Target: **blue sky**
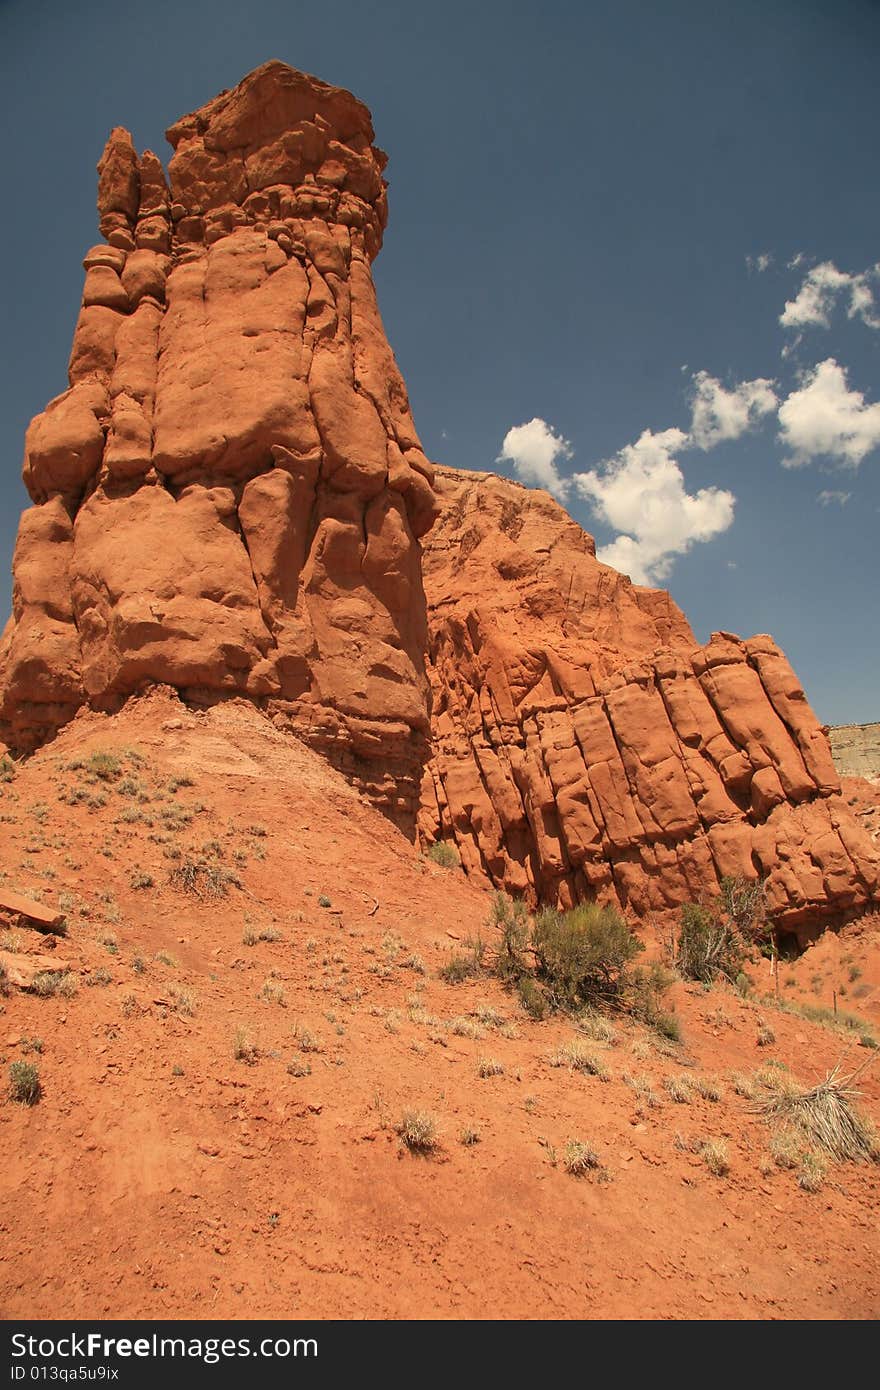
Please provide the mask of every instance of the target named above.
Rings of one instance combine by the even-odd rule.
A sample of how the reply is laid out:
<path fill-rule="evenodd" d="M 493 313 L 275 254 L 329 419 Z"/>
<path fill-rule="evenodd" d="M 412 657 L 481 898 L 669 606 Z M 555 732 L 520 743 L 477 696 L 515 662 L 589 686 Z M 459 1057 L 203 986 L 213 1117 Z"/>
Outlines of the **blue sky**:
<path fill-rule="evenodd" d="M 409 387 L 416 419 L 429 456 L 456 466 L 548 478 L 603 551 L 634 571 L 663 579 L 703 641 L 713 629 L 772 633 L 786 649 L 820 718 L 832 723 L 880 719 L 877 582 L 880 517 L 880 215 L 876 148 L 880 6 L 867 0 L 703 0 L 489 3 L 301 3 L 297 0 L 152 0 L 143 6 L 102 0 L 5 0 L 0 9 L 6 215 L 0 224 L 5 306 L 0 394 L 0 607 L 9 608 L 8 572 L 19 512 L 27 500 L 18 476 L 27 419 L 66 387 L 66 362 L 82 284 L 81 257 L 97 237 L 94 168 L 111 125 L 126 124 L 138 145 L 166 156 L 163 128 L 272 56 L 354 90 L 372 109 L 378 143 L 390 152 L 390 226 L 375 272 L 386 327 Z"/>

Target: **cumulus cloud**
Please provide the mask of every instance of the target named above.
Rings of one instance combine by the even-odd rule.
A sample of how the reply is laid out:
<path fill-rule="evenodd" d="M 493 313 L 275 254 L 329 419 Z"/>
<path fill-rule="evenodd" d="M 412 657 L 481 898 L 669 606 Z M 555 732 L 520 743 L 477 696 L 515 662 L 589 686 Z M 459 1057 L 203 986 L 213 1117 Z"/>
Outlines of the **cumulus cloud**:
<path fill-rule="evenodd" d="M 774 411 L 779 402 L 771 379 L 760 378 L 739 383 L 731 390 L 726 390 L 718 380 L 705 371 L 699 371 L 694 376 L 695 389 L 692 406 L 691 442 L 705 451 L 723 441 L 736 439 L 752 428 L 756 427 L 764 416 Z"/>
<path fill-rule="evenodd" d="M 783 327 L 800 330 L 810 327 L 829 328 L 833 311 L 839 302 L 847 302 L 847 316 L 851 319 L 858 318 L 869 327 L 880 330 L 880 317 L 877 313 L 870 281 L 880 277 L 880 264 L 854 275 L 839 270 L 833 262 L 825 261 L 811 268 L 807 273 L 795 298 L 787 302 L 779 320 Z M 789 265 L 797 265 L 797 259 Z"/>
<path fill-rule="evenodd" d="M 675 454 L 689 444 L 689 436 L 677 428 L 655 434 L 646 429 L 635 443 L 627 446 L 597 469 L 574 475 L 572 481 L 578 494 L 588 501 L 597 517 L 622 534 L 596 552 L 600 561 L 628 574 L 638 584 L 656 584 L 668 577 L 676 557 L 687 553 L 695 542 L 709 540 L 726 530 L 733 521 L 735 498 L 731 492 L 709 486 L 689 495 Z"/>
<path fill-rule="evenodd" d="M 880 445 L 880 403 L 866 404 L 863 393 L 848 388 L 846 371 L 834 358 L 828 358 L 804 375 L 802 387 L 790 394 L 779 408 L 780 441 L 789 452 L 782 462 L 786 468 L 800 467 L 815 459 L 827 458 L 839 467 L 855 469 L 870 452 Z"/>
<path fill-rule="evenodd" d="M 562 501 L 568 496 L 570 480 L 560 475 L 556 460 L 572 458 L 572 446 L 544 420 L 536 417 L 526 423 L 511 428 L 505 436 L 496 462 L 510 462 L 521 481 L 542 487 Z"/>
<path fill-rule="evenodd" d="M 847 491 L 831 490 L 821 490 L 817 496 L 817 501 L 822 507 L 827 507 L 833 504 L 842 507 L 850 500 L 852 493 Z"/>
<path fill-rule="evenodd" d="M 769 268 L 773 261 L 772 253 L 764 252 L 755 256 L 747 255 L 746 260 L 747 267 L 750 273 L 763 273 Z"/>

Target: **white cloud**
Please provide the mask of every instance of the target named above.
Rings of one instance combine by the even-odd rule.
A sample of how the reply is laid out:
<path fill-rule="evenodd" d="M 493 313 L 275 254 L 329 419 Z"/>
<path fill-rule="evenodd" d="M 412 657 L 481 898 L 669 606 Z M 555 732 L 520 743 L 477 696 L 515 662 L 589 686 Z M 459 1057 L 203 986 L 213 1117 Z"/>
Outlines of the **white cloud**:
<path fill-rule="evenodd" d="M 779 409 L 780 441 L 791 452 L 782 462 L 788 468 L 803 466 L 812 459 L 829 458 L 840 467 L 857 468 L 866 455 L 880 444 L 880 403 L 866 405 L 863 393 L 848 388 L 845 368 L 829 357 L 804 376 L 804 385 L 788 396 Z"/>
<path fill-rule="evenodd" d="M 722 441 L 736 439 L 759 423 L 762 417 L 774 411 L 779 402 L 771 380 L 762 378 L 741 382 L 728 392 L 719 381 L 703 370 L 694 375 L 695 390 L 692 408 L 691 442 L 706 451 Z"/>
<path fill-rule="evenodd" d="M 620 533 L 614 541 L 596 551 L 600 561 L 630 575 L 635 583 L 656 584 L 668 577 L 676 556 L 687 553 L 695 542 L 710 540 L 732 525 L 735 501 L 733 493 L 710 486 L 690 495 L 686 490 L 684 477 L 674 454 L 689 444 L 689 437 L 677 428 L 654 434 L 646 429 L 635 444 L 627 446 L 596 470 L 574 475 L 573 481 L 577 492 L 589 502 L 596 516 Z"/>
<path fill-rule="evenodd" d="M 821 490 L 817 496 L 817 502 L 824 507 L 835 504 L 841 507 L 845 506 L 852 496 L 852 492 L 833 490 Z"/>
<path fill-rule="evenodd" d="M 841 271 L 829 260 L 812 267 L 807 273 L 795 299 L 787 301 L 779 320 L 783 327 L 798 329 L 809 327 L 829 328 L 833 310 L 841 299 L 848 299 L 847 314 L 850 319 L 859 318 L 870 328 L 880 329 L 880 317 L 876 312 L 870 281 L 880 276 L 880 266 L 874 266 L 863 272 L 853 275 Z M 789 263 L 795 267 L 797 261 Z"/>
<path fill-rule="evenodd" d="M 772 253 L 764 252 L 755 256 L 747 255 L 746 260 L 747 267 L 750 273 L 763 273 L 769 268 L 773 261 Z"/>
<path fill-rule="evenodd" d="M 561 501 L 568 495 L 570 480 L 561 476 L 557 467 L 557 459 L 571 459 L 572 446 L 544 420 L 536 417 L 524 424 L 510 428 L 504 438 L 501 450 L 496 462 L 510 461 L 518 477 L 525 483 L 543 487 Z"/>

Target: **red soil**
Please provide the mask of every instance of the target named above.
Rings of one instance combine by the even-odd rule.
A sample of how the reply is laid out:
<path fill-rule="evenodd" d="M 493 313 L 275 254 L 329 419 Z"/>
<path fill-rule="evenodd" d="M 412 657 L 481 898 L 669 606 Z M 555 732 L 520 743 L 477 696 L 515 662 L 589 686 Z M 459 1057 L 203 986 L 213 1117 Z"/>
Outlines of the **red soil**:
<path fill-rule="evenodd" d="M 676 985 L 671 993 L 685 1042 L 672 1047 L 634 1024 L 617 1024 L 614 1044 L 590 1043 L 609 1071 L 607 1081 L 550 1065 L 550 1054 L 577 1034 L 561 1017 L 533 1023 L 491 977 L 453 986 L 437 977 L 450 949 L 485 926 L 491 898 L 485 885 L 429 862 L 321 760 L 243 703 L 196 714 L 157 694 L 112 717 L 82 715 L 0 787 L 0 861 L 6 886 L 66 910 L 70 933 L 53 948 L 81 977 L 75 996 L 42 998 L 13 988 L 1 1002 L 0 1047 L 4 1083 L 15 1058 L 38 1064 L 44 1095 L 36 1107 L 0 1102 L 0 1156 L 4 1177 L 0 1306 L 5 1317 L 688 1318 L 867 1318 L 877 1314 L 880 1272 L 875 1214 L 880 1168 L 832 1165 L 819 1193 L 801 1190 L 792 1171 L 760 1171 L 770 1132 L 729 1080 L 777 1058 L 806 1083 L 824 1075 L 846 1050 L 846 1070 L 872 1055 L 831 1029 L 719 988 Z M 834 986 L 840 1007 L 878 1023 L 879 923 L 864 918 L 781 969 L 780 995 L 829 1004 Z M 242 879 L 225 897 L 204 901 L 169 884 L 169 871 L 213 841 L 207 855 Z M 420 1159 L 402 1148 L 394 1127 L 406 1108 L 431 1111 L 440 1127 L 437 1153 Z M 674 1104 L 663 1079 L 676 1074 L 719 1079 L 723 1098 Z M 572 1178 L 560 1161 L 569 1138 L 592 1144 L 604 1171 Z M 107 782 L 71 765 L 100 749 L 120 754 L 124 769 Z M 708 1138 L 727 1142 L 731 1171 L 716 1178 L 690 1146 Z M 444 1025 L 491 1007 L 512 1026 L 480 1022 L 481 1037 L 463 1035 Z M 53 939 L 17 927 L 14 954 L 50 953 Z M 864 1111 L 878 1115 L 880 1067 L 861 1077 Z M 244 1026 L 259 1051 L 253 1065 L 233 1058 L 234 1032 Z M 650 1106 L 623 1077 L 648 1077 L 659 1103 Z M 59 799 L 76 790 L 106 796 L 105 806 Z M 241 934 L 272 928 L 281 936 L 245 946 Z M 770 1023 L 776 1042 L 757 1047 L 759 1021 Z M 504 1066 L 500 1075 L 478 1075 L 486 1057 Z M 260 996 L 265 982 L 283 989 L 283 1002 Z M 479 1130 L 480 1143 L 462 1145 L 462 1127 Z M 305 1030 L 320 1050 L 302 1051 Z M 86 986 L 103 969 L 108 983 Z M 170 778 L 193 779 L 170 792 Z"/>

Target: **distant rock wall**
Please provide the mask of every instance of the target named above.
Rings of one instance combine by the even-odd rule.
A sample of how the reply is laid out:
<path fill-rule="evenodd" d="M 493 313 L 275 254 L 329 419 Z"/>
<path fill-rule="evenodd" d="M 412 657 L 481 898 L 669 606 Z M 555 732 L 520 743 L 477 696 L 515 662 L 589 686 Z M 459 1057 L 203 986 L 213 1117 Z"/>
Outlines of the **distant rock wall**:
<path fill-rule="evenodd" d="M 834 726 L 829 728 L 828 735 L 834 763 L 840 775 L 864 777 L 872 781 L 880 780 L 880 723 Z"/>
<path fill-rule="evenodd" d="M 36 417 L 27 432 L 23 477 L 35 504 L 22 518 L 14 562 L 14 612 L 0 645 L 0 736 L 15 748 L 30 749 L 58 729 L 85 702 L 108 709 L 150 681 L 171 685 L 195 703 L 237 693 L 254 699 L 348 774 L 405 828 L 412 829 L 429 728 L 425 671 L 426 621 L 418 542 L 435 517 L 432 476 L 379 315 L 370 269 L 386 222 L 385 154 L 374 147 L 369 112 L 353 96 L 274 62 L 170 128 L 169 184 L 155 154 L 138 156 L 125 129 L 113 130 L 99 165 L 98 208 L 103 242 L 85 255 L 85 287 L 70 360 L 69 388 Z"/>
<path fill-rule="evenodd" d="M 744 641 L 722 632 L 701 648 L 667 593 L 638 588 L 596 560 L 592 541 L 550 497 L 495 477 L 438 469 L 435 477 L 443 513 L 424 543 L 424 570 L 429 609 L 434 755 L 423 782 L 421 836 L 454 840 L 466 867 L 481 871 L 511 893 L 566 905 L 585 897 L 614 898 L 641 918 L 713 893 L 722 875 L 767 876 L 769 904 L 778 922 L 802 933 L 866 906 L 877 893 L 880 863 L 870 840 L 842 801 L 828 743 L 785 657 L 766 635 Z"/>

